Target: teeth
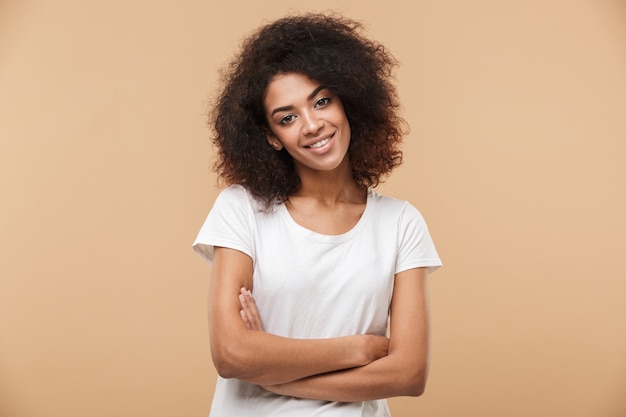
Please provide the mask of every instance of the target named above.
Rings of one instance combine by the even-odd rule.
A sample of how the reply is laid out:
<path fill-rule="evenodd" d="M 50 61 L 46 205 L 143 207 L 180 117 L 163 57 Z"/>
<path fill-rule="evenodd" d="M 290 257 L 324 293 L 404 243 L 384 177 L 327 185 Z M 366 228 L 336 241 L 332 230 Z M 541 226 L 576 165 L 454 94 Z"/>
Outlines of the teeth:
<path fill-rule="evenodd" d="M 309 146 L 309 148 L 318 148 L 324 145 L 330 141 L 330 138 L 327 138 Z"/>

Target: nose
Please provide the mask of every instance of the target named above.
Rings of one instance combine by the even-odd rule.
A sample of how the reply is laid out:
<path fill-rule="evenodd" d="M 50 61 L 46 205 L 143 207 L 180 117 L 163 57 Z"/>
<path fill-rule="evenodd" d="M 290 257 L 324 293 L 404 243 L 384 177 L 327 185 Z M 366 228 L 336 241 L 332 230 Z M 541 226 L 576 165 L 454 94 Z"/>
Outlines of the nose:
<path fill-rule="evenodd" d="M 324 126 L 323 120 L 319 119 L 313 111 L 309 111 L 302 115 L 303 121 L 303 132 L 305 135 L 309 135 L 318 133 Z"/>

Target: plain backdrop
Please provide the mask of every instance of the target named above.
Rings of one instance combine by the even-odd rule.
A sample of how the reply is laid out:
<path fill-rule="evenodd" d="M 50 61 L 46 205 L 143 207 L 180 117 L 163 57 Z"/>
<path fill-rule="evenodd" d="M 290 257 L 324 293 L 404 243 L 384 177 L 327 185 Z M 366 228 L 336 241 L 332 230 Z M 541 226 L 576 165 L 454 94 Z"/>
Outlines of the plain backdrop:
<path fill-rule="evenodd" d="M 424 397 L 391 399 L 393 417 L 519 417 L 525 416 L 626 417 L 626 3 L 622 0 L 422 0 L 254 1 L 0 0 L 0 417 L 207 416 L 216 378 L 208 347 L 206 291 L 211 268 L 191 252 L 191 244 L 217 193 L 205 114 L 217 84 L 217 72 L 252 28 L 290 12 L 334 10 L 367 23 L 368 35 L 384 43 L 401 62 L 396 82 L 411 131 L 404 146 L 405 162 L 379 190 L 410 201 L 425 215 L 445 266 L 431 277 L 432 349 L 430 380 Z"/>

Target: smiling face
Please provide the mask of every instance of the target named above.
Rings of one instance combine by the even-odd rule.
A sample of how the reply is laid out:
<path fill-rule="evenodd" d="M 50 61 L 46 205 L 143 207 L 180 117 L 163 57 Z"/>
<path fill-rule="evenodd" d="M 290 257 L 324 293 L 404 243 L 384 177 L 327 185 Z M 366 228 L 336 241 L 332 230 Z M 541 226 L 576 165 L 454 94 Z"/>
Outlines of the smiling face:
<path fill-rule="evenodd" d="M 350 127 L 339 97 L 326 87 L 304 75 L 293 73 L 276 75 L 267 87 L 264 103 L 265 111 L 270 131 L 267 136 L 268 143 L 275 149 L 279 150 L 284 148 L 294 160 L 297 169 L 300 174 L 307 170 L 318 171 L 330 171 L 347 164 L 347 153 L 350 142 Z"/>

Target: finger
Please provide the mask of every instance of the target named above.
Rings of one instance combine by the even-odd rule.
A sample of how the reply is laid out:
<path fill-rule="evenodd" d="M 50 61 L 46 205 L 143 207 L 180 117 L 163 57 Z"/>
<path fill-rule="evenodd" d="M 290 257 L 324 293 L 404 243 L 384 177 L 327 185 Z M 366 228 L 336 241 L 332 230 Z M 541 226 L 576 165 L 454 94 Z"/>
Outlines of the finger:
<path fill-rule="evenodd" d="M 253 322 L 255 326 L 258 330 L 264 331 L 260 315 L 254 298 L 248 290 L 246 300 L 249 309 L 245 311 L 250 317 L 251 322 Z"/>
<path fill-rule="evenodd" d="M 240 293 L 238 297 L 242 308 L 240 312 L 241 317 L 244 323 L 249 330 L 256 330 L 256 325 L 251 320 L 252 316 L 252 312 L 250 310 L 249 304 L 246 297 L 246 292 L 244 288 L 242 288 Z"/>
<path fill-rule="evenodd" d="M 258 330 L 263 330 L 263 326 L 261 323 L 261 318 L 257 307 L 251 292 L 243 287 L 241 290 L 241 296 L 243 297 L 245 305 L 244 308 L 252 326 Z"/>
<path fill-rule="evenodd" d="M 242 319 L 248 330 L 253 330 L 250 322 L 244 310 L 240 310 L 240 315 Z"/>
<path fill-rule="evenodd" d="M 249 308 L 248 305 L 246 297 L 244 294 L 240 294 L 238 297 L 240 302 L 240 304 L 244 309 Z"/>
<path fill-rule="evenodd" d="M 263 330 L 262 326 L 256 305 L 254 304 L 254 300 L 251 296 L 249 291 L 242 287 L 239 299 L 242 309 L 243 314 L 245 314 L 245 321 L 247 325 L 252 330 Z M 242 314 L 242 318 L 244 317 Z"/>
<path fill-rule="evenodd" d="M 242 287 L 239 296 L 241 305 L 246 314 L 248 320 L 252 328 L 256 330 L 264 331 L 261 318 L 252 293 L 244 287 Z"/>

